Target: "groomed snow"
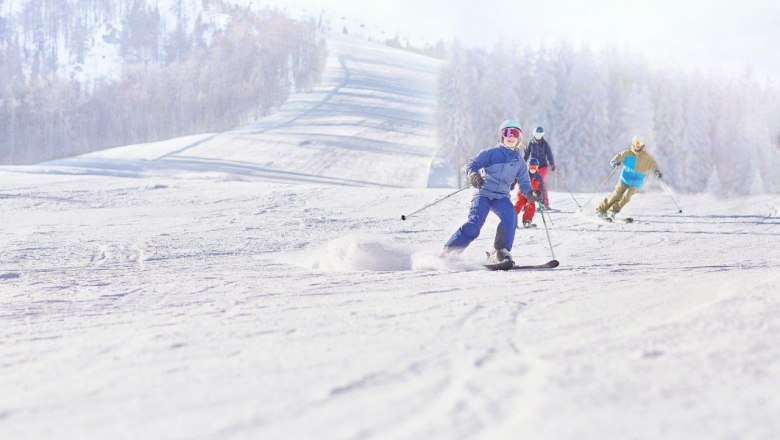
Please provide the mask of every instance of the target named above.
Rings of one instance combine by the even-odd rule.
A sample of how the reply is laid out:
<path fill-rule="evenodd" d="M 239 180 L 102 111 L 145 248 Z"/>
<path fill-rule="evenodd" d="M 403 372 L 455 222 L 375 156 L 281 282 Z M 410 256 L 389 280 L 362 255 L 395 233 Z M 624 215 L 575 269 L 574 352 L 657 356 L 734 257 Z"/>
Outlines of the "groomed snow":
<path fill-rule="evenodd" d="M 281 112 L 253 126 L 148 145 L 130 146 L 35 166 L 0 168 L 0 246 L 0 439 L 408 439 L 772 439 L 780 437 L 780 272 L 778 195 L 762 195 L 730 200 L 708 195 L 674 195 L 684 210 L 681 215 L 663 189 L 651 183 L 624 211 L 638 220 L 633 224 L 604 224 L 590 217 L 594 202 L 580 215 L 568 192 L 552 192 L 551 199 L 563 212 L 553 214 L 549 233 L 560 267 L 551 271 L 487 273 L 478 264 L 491 245 L 497 220 L 493 216 L 459 262 L 437 258 L 443 243 L 465 219 L 471 194 L 465 190 L 402 222 L 400 218 L 454 191 L 427 187 L 436 152 L 432 121 L 437 62 L 423 57 L 345 38 L 333 42 L 325 83 L 314 94 L 295 96 Z M 513 254 L 520 263 L 541 263 L 552 258 L 543 223 L 537 214 L 538 228 L 518 231 Z M 574 194 L 581 204 L 592 194 Z"/>

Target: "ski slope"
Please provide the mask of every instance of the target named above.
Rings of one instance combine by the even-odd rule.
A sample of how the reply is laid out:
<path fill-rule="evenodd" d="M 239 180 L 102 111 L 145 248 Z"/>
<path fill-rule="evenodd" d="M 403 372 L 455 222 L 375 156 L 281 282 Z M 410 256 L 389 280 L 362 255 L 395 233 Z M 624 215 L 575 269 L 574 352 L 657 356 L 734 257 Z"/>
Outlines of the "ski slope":
<path fill-rule="evenodd" d="M 767 195 L 728 200 L 708 195 L 676 195 L 682 215 L 662 189 L 651 184 L 623 210 L 637 220 L 632 224 L 604 224 L 579 211 L 567 192 L 552 192 L 551 200 L 560 210 L 547 226 L 559 269 L 531 272 L 486 272 L 479 265 L 497 224 L 493 215 L 459 262 L 439 260 L 440 246 L 465 219 L 471 195 L 465 190 L 402 222 L 399 217 L 446 196 L 454 189 L 434 188 L 437 146 L 433 125 L 437 61 L 343 37 L 330 43 L 331 55 L 323 85 L 311 94 L 295 96 L 280 112 L 254 125 L 229 131 L 124 147 L 34 166 L 0 168 L 0 246 L 0 438 L 5 439 L 684 439 L 772 439 L 780 437 L 780 271 L 778 195 Z M 537 214 L 538 228 L 518 231 L 513 254 L 519 263 L 540 263 L 552 258 L 544 226 Z M 573 194 L 581 204 L 592 194 Z"/>

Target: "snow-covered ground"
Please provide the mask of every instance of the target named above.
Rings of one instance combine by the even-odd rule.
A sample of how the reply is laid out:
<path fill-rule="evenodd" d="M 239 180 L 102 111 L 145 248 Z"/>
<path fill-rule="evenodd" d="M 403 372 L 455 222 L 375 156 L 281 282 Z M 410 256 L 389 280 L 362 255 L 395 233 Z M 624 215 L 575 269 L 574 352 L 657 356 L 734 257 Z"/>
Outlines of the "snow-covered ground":
<path fill-rule="evenodd" d="M 730 200 L 704 195 L 675 195 L 684 212 L 680 215 L 666 193 L 652 184 L 624 210 L 638 220 L 633 224 L 604 224 L 578 212 L 568 192 L 553 192 L 551 201 L 564 212 L 553 214 L 549 232 L 560 267 L 550 271 L 497 273 L 480 270 L 479 261 L 491 245 L 496 222 L 493 216 L 460 262 L 442 262 L 437 256 L 443 243 L 465 218 L 471 194 L 463 191 L 402 222 L 400 217 L 449 194 L 453 189 L 427 188 L 436 151 L 433 118 L 436 61 L 344 38 L 331 43 L 332 58 L 324 85 L 313 94 L 295 97 L 280 113 L 254 126 L 146 145 L 130 146 L 37 166 L 0 168 L 0 245 L 0 435 L 1 439 L 659 439 L 774 439 L 780 437 L 780 251 L 780 198 L 775 194 Z M 544 228 L 538 215 L 539 228 L 519 231 L 513 252 L 518 262 L 539 263 L 552 258 Z M 581 204 L 592 195 L 574 194 Z"/>

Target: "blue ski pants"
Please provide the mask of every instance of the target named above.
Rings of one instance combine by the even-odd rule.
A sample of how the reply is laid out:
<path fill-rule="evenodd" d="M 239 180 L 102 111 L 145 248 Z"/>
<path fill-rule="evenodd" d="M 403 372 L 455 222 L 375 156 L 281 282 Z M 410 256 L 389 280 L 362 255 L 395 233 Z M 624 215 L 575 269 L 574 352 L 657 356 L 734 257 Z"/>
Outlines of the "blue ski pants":
<path fill-rule="evenodd" d="M 494 248 L 499 249 L 505 248 L 511 252 L 517 221 L 517 214 L 511 201 L 508 197 L 493 199 L 484 196 L 476 195 L 472 201 L 467 222 L 459 228 L 445 244 L 445 251 L 462 251 L 474 240 L 478 237 L 490 211 L 494 212 L 500 219 L 494 242 Z"/>

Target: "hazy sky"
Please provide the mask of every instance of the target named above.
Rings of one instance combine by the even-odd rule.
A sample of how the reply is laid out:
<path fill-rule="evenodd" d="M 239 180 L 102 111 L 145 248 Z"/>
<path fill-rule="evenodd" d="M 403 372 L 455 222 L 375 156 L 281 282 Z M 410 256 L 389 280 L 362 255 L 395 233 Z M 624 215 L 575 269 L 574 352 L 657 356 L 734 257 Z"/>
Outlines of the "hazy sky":
<path fill-rule="evenodd" d="M 595 49 L 607 46 L 631 48 L 647 53 L 650 57 L 701 67 L 716 67 L 732 71 L 749 67 L 759 73 L 780 77 L 780 0 L 526 0 L 486 0 L 476 1 L 454 0 L 266 0 L 261 3 L 284 5 L 292 10 L 306 5 L 310 10 L 325 9 L 385 30 L 431 41 L 456 37 L 465 45 L 490 46 L 504 36 L 520 43 L 535 46 L 566 40 L 576 44 L 583 43 Z"/>

